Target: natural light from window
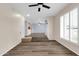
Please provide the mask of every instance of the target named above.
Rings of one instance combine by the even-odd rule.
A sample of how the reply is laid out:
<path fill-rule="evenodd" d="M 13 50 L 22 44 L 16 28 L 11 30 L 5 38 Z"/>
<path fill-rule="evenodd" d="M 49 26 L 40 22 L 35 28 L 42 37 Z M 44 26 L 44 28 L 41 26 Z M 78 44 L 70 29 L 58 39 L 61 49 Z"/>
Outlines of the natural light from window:
<path fill-rule="evenodd" d="M 78 43 L 78 8 L 76 8 L 74 9 L 69 12 L 65 14 L 60 17 L 60 38 L 63 39 L 68 40 L 75 43 Z"/>

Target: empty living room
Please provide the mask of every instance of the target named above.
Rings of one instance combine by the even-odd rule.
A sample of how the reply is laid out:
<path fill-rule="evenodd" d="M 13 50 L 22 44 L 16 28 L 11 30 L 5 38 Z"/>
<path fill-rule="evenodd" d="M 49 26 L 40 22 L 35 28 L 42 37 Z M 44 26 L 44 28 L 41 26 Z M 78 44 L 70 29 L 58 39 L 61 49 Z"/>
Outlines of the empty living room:
<path fill-rule="evenodd" d="M 11 3 L 5 3 L 2 1 L 4 3 L 0 3 L 0 56 L 31 56 L 78 56 L 79 54 L 79 5 L 78 1 L 69 2 L 71 1 L 66 1 L 62 3 L 61 3 L 62 1 L 59 3 L 40 2 L 36 2 L 32 3 L 28 2 L 28 3 L 24 1 L 24 3 L 21 1 L 17 2 L 13 2 L 9 1 Z M 76 2 L 78 3 L 73 3 Z"/>

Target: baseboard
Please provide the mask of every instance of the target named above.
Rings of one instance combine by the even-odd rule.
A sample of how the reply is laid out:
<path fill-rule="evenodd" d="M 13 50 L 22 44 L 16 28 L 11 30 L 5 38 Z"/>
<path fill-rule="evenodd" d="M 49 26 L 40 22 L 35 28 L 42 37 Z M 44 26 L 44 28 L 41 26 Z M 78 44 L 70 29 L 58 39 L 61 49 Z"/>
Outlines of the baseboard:
<path fill-rule="evenodd" d="M 78 45 L 72 43 L 61 39 L 62 40 L 56 40 L 56 41 L 71 51 L 78 55 L 79 55 L 79 50 L 77 49 L 79 49 Z"/>
<path fill-rule="evenodd" d="M 15 45 L 11 45 L 11 47 L 6 49 L 7 50 L 3 51 L 2 55 L 1 53 L 0 56 L 2 56 L 12 49 L 16 46 L 21 43 L 21 40 L 20 40 L 18 41 L 17 41 L 14 43 Z M 16 43 L 17 44 L 15 44 L 15 43 Z"/>

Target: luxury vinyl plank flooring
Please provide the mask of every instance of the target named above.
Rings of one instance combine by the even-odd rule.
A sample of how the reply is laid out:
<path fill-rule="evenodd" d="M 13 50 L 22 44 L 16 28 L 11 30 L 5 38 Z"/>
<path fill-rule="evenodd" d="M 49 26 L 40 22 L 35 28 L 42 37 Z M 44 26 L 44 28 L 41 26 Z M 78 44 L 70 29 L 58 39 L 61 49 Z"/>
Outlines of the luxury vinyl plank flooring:
<path fill-rule="evenodd" d="M 34 35 L 37 35 L 37 37 L 34 36 L 32 39 L 32 42 L 26 42 L 25 38 L 24 40 L 22 40 L 22 42 L 11 50 L 5 54 L 4 54 L 4 56 L 78 56 L 74 53 L 63 46 L 57 42 L 55 40 L 49 41 L 46 37 L 46 36 L 42 35 L 41 39 L 40 36 L 38 36 L 37 34 L 34 34 Z M 33 34 L 32 34 L 33 35 Z"/>
<path fill-rule="evenodd" d="M 72 52 L 57 42 L 55 41 L 53 42 L 36 42 L 22 43 L 24 42 L 21 43 L 10 51 L 5 54 L 4 56 L 76 56 L 76 54 Z"/>

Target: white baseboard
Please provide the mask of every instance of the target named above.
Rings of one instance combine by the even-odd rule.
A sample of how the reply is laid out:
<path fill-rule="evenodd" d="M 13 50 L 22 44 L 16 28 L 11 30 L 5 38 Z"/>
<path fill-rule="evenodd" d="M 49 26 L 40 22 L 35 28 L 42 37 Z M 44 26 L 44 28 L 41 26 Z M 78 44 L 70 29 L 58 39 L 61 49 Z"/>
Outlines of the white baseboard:
<path fill-rule="evenodd" d="M 0 56 L 2 56 L 9 51 L 16 46 L 21 43 L 21 40 L 14 42 L 12 46 L 11 44 L 10 47 L 9 47 L 5 50 L 2 51 L 2 55 L 1 53 Z"/>
<path fill-rule="evenodd" d="M 76 54 L 79 55 L 79 45 L 76 44 L 63 39 L 57 39 L 59 40 L 55 40 L 67 48 L 72 51 Z"/>

